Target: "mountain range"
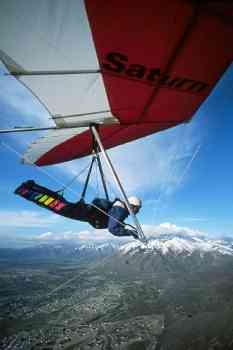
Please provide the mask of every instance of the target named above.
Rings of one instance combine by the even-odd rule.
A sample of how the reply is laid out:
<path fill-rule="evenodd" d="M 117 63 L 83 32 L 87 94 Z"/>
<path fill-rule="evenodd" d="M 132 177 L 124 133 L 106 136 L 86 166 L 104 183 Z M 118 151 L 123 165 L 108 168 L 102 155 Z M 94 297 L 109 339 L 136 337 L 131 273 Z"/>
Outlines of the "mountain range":
<path fill-rule="evenodd" d="M 82 243 L 73 241 L 67 242 L 62 241 L 54 243 L 41 244 L 33 247 L 18 249 L 0 249 L 0 255 L 2 259 L 7 258 L 14 258 L 23 259 L 32 258 L 36 259 L 45 258 L 74 258 L 86 260 L 111 257 L 115 259 L 132 259 L 138 258 L 139 260 L 150 259 L 156 259 L 159 257 L 164 261 L 172 258 L 177 260 L 196 257 L 200 261 L 208 257 L 217 258 L 233 256 L 233 238 L 212 239 L 203 236 L 182 234 L 165 234 L 161 234 L 156 237 L 149 237 L 147 244 L 143 244 L 138 240 L 124 242 L 122 239 L 98 243 L 94 242 Z"/>
<path fill-rule="evenodd" d="M 48 258 L 57 257 L 64 257 L 91 258 L 105 257 L 117 254 L 121 256 L 133 256 L 139 254 L 159 255 L 164 257 L 168 256 L 179 257 L 189 257 L 193 255 L 197 255 L 201 258 L 203 258 L 207 255 L 220 256 L 233 256 L 233 239 L 228 237 L 220 239 L 211 239 L 205 236 L 168 233 L 164 234 L 161 234 L 156 237 L 150 237 L 146 245 L 137 240 L 134 240 L 126 243 L 121 240 L 115 241 L 117 240 L 98 243 L 94 242 L 90 242 L 83 244 L 75 241 L 43 244 L 37 245 L 33 247 L 18 249 L 0 249 L 1 257 L 8 257 L 39 258 L 44 257 Z"/>

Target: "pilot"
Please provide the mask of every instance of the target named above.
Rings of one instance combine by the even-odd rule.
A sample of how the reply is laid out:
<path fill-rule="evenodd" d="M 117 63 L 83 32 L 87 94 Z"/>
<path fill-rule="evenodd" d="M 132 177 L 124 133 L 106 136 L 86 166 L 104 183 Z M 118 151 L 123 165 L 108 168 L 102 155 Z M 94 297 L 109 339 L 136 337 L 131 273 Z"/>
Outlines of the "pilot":
<path fill-rule="evenodd" d="M 75 218 L 79 220 L 88 222 L 92 226 L 97 229 L 108 229 L 110 233 L 116 236 L 120 237 L 127 236 L 131 236 L 137 239 L 139 238 L 136 230 L 129 225 L 127 229 L 125 222 L 124 221 L 130 214 L 125 202 L 119 199 L 115 199 L 115 201 L 111 202 L 109 200 L 101 198 L 96 198 L 89 204 L 84 203 L 86 202 L 81 201 L 76 204 Z M 141 207 L 141 201 L 137 196 L 132 196 L 127 199 L 133 212 L 136 215 L 139 211 Z"/>
<path fill-rule="evenodd" d="M 132 236 L 136 239 L 139 239 L 138 235 L 136 231 L 131 229 L 127 229 L 123 224 L 124 224 L 124 220 L 129 216 L 129 212 L 124 202 L 118 199 L 113 203 L 113 204 L 109 211 L 108 212 L 109 217 L 108 222 L 108 228 L 109 232 L 116 236 L 122 237 L 123 236 Z M 139 211 L 142 205 L 141 201 L 138 197 L 134 196 L 132 196 L 128 198 L 128 200 L 134 214 L 136 215 Z"/>

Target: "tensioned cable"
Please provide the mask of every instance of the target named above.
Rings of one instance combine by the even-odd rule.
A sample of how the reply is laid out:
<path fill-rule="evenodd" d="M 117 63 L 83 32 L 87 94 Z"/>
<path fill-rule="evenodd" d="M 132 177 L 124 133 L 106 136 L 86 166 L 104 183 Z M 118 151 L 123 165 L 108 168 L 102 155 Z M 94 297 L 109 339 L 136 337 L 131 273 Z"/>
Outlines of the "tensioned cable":
<path fill-rule="evenodd" d="M 61 191 L 60 189 L 58 192 L 66 191 L 64 190 L 68 189 L 74 181 L 89 167 L 89 164 L 86 166 L 73 178 L 71 180 L 67 185 L 62 182 L 58 180 L 53 176 L 46 171 L 46 170 L 39 167 L 35 164 L 31 162 L 30 163 L 31 165 L 36 166 L 37 169 L 41 171 L 41 172 L 45 174 L 53 180 L 57 182 L 58 184 L 62 185 Z M 1 144 L 13 152 L 20 157 L 22 156 L 22 154 L 14 149 L 14 148 L 2 141 L 0 143 Z M 75 192 L 73 191 L 72 191 L 73 193 Z"/>
<path fill-rule="evenodd" d="M 105 180 L 108 185 L 108 188 L 110 188 L 110 190 L 114 196 L 115 198 L 119 198 L 118 197 L 116 189 L 115 184 L 114 184 L 108 180 L 107 176 L 106 175 Z M 102 154 L 98 155 L 100 156 L 100 159 L 102 163 Z M 106 172 L 106 169 L 105 170 Z"/>
<path fill-rule="evenodd" d="M 39 168 L 36 164 L 32 163 L 29 159 L 26 160 L 32 165 L 37 167 L 41 172 L 45 174 L 53 180 L 60 185 L 64 186 L 64 183 L 60 181 L 56 178 L 50 174 L 45 170 L 41 168 Z M 22 156 L 22 154 L 16 150 L 11 146 L 2 141 L 1 141 L 0 145 L 1 144 L 5 147 L 12 151 L 13 152 L 18 156 L 21 158 Z"/>
<path fill-rule="evenodd" d="M 80 276 L 75 276 L 56 287 L 47 294 L 47 296 L 50 296 L 64 287 L 68 285 L 73 281 L 79 277 Z M 127 226 L 121 222 L 114 217 L 110 215 L 100 208 L 92 203 L 90 203 L 91 206 L 96 208 L 96 209 L 104 214 L 110 218 L 111 218 L 117 222 L 117 223 L 123 227 Z M 58 180 L 53 176 L 46 171 L 35 164 L 37 170 L 40 171 L 49 177 L 54 180 L 58 183 L 62 185 L 65 185 L 60 181 Z M 14 153 L 21 158 L 22 154 L 4 142 L 1 142 L 1 144 Z M 136 230 L 135 227 L 129 224 L 126 225 L 130 227 L 134 230 Z M 76 194 L 76 192 L 69 188 L 68 189 L 69 191 Z M 25 312 L 24 315 L 26 314 Z"/>
<path fill-rule="evenodd" d="M 57 179 L 46 171 L 37 165 L 37 164 L 30 162 L 33 165 L 37 167 L 35 168 L 39 171 L 43 173 L 55 181 L 60 185 L 65 186 L 65 184 Z M 89 205 L 95 208 L 99 211 L 115 221 L 123 227 L 125 227 L 125 224 L 118 220 L 114 217 L 110 215 L 106 212 L 94 204 L 93 203 L 89 203 Z M 20 157 L 22 157 L 22 154 L 14 149 L 14 148 L 5 143 L 6 142 L 1 141 L 1 144 L 16 154 Z M 74 194 L 77 195 L 77 193 L 73 190 L 70 188 L 68 188 L 69 191 Z M 126 225 L 130 227 L 134 230 L 136 230 L 137 229 L 133 226 L 129 224 Z"/>
<path fill-rule="evenodd" d="M 98 197 L 99 197 L 100 191 L 99 181 L 98 174 L 98 170 L 97 159 L 95 159 L 95 166 L 94 170 L 95 180 L 96 192 Z"/>
<path fill-rule="evenodd" d="M 63 192 L 68 189 L 70 188 L 70 187 L 75 181 L 76 180 L 90 167 L 90 164 L 89 164 L 83 168 L 78 174 L 74 176 L 74 179 L 73 177 L 69 183 L 68 181 L 68 184 L 63 187 L 60 191 Z"/>
<path fill-rule="evenodd" d="M 79 277 L 79 275 L 77 276 L 75 276 L 56 287 L 47 294 L 47 296 L 50 296 L 61 289 L 68 285 Z M 125 227 L 125 224 L 115 218 L 107 213 L 103 210 L 92 203 L 90 203 L 90 205 L 96 208 L 96 209 L 104 214 L 110 218 L 111 218 L 120 224 L 121 226 Z M 49 177 L 54 180 L 58 183 L 63 185 L 64 187 L 64 184 L 46 171 L 35 164 L 33 165 L 36 165 L 36 169 L 37 169 Z M 4 142 L 1 142 L 1 144 L 14 153 L 21 158 L 22 154 Z M 137 230 L 131 225 L 127 224 L 127 226 L 131 227 L 133 230 Z M 76 194 L 76 192 L 75 192 L 69 188 L 67 188 L 69 191 Z M 26 314 L 25 312 L 24 315 Z M 59 315 L 60 317 L 60 312 Z"/>
<path fill-rule="evenodd" d="M 105 180 L 108 185 L 108 190 L 110 187 L 110 193 L 112 193 L 116 199 L 117 197 L 118 199 L 118 196 L 113 186 L 112 187 L 112 183 L 105 177 Z"/>

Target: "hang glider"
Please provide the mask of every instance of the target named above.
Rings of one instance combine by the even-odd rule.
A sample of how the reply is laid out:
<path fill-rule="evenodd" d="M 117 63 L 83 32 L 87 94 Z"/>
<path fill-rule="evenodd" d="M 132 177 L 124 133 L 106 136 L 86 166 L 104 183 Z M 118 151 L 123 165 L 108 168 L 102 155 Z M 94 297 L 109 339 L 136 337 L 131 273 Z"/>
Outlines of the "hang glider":
<path fill-rule="evenodd" d="M 233 59 L 233 47 L 231 43 L 233 35 L 233 4 L 228 1 L 201 1 L 180 0 L 148 1 L 146 6 L 136 4 L 132 1 L 78 1 L 72 0 L 65 2 L 60 0 L 35 2 L 2 0 L 0 7 L 0 57 L 12 75 L 21 81 L 43 104 L 55 122 L 55 130 L 49 131 L 47 135 L 36 141 L 28 150 L 24 158 L 26 162 L 42 165 L 49 165 L 82 157 L 91 153 L 91 134 L 87 126 L 93 123 L 101 124 L 100 135 L 105 148 L 110 148 L 165 129 L 190 120 L 200 105 L 204 101 Z"/>
<path fill-rule="evenodd" d="M 230 1 L 164 0 L 150 0 L 145 4 L 138 4 L 132 1 L 77 0 L 62 1 L 42 0 L 38 2 L 29 2 L 25 0 L 2 0 L 0 6 L 0 58 L 10 74 L 24 84 L 43 105 L 54 122 L 54 127 L 42 128 L 20 127 L 0 132 L 20 132 L 49 129 L 47 134 L 34 142 L 28 149 L 23 158 L 24 162 L 41 166 L 64 162 L 89 155 L 92 151 L 94 129 L 90 130 L 91 126 L 98 125 L 98 134 L 103 149 L 107 149 L 175 126 L 190 121 L 197 110 L 210 93 L 227 68 L 233 60 L 233 5 Z"/>

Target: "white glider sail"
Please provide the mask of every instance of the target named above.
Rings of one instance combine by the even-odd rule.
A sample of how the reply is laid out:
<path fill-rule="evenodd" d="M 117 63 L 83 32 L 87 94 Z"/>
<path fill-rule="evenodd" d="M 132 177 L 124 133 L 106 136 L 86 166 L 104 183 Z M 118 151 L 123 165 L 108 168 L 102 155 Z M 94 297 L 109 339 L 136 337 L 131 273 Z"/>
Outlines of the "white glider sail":
<path fill-rule="evenodd" d="M 54 1 L 48 0 L 34 1 L 2 0 L 0 6 L 0 58 L 11 73 L 17 77 L 41 102 L 45 107 L 58 128 L 64 128 L 73 127 L 69 130 L 50 130 L 45 137 L 41 138 L 31 145 L 23 158 L 24 162 L 34 163 L 46 152 L 87 129 L 88 128 L 74 128 L 81 125 L 93 123 L 108 124 L 117 120 L 111 114 L 98 61 L 83 1 L 71 0 L 67 1 L 59 0 Z"/>

